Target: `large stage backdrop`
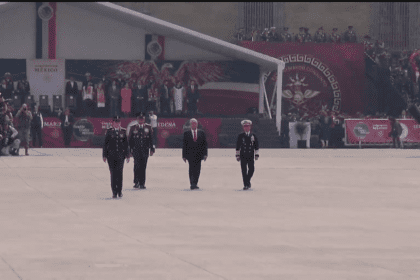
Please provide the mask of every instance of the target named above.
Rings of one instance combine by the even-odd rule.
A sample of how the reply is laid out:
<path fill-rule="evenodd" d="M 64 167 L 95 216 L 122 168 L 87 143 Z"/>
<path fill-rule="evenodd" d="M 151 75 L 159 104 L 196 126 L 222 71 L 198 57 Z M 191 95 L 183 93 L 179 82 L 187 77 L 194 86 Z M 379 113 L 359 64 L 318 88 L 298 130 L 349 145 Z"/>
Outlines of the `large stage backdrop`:
<path fill-rule="evenodd" d="M 192 79 L 198 84 L 201 96 L 198 105 L 198 110 L 203 113 L 230 115 L 237 114 L 245 114 L 250 107 L 258 107 L 259 84 L 259 69 L 258 65 L 241 61 L 145 61 L 137 60 L 133 61 L 111 60 L 66 60 L 65 64 L 66 76 L 67 81 L 72 75 L 75 80 L 81 82 L 85 79 L 84 75 L 88 72 L 92 75 L 94 82 L 105 76 L 109 79 L 117 79 L 120 75 L 131 84 L 140 80 L 144 83 L 151 77 L 155 80 L 154 87 L 160 87 L 165 80 L 169 80 L 170 86 L 174 85 L 176 80 L 180 80 L 187 86 Z"/>
<path fill-rule="evenodd" d="M 261 42 L 242 41 L 240 46 L 283 60 L 286 64 L 283 74 L 283 87 L 282 112 L 286 113 L 299 111 L 300 115 L 306 114 L 310 116 L 318 115 L 322 109 L 328 109 L 335 112 L 352 114 L 363 111 L 363 96 L 365 92 L 365 73 L 364 48 L 362 44 L 304 43 L 283 43 Z M 277 72 L 272 72 L 266 82 L 267 93 L 270 100 L 272 95 L 277 77 Z"/>
<path fill-rule="evenodd" d="M 70 147 L 97 148 L 102 148 L 107 129 L 112 125 L 112 118 L 107 119 L 103 118 L 76 118 L 74 124 Z M 172 119 L 158 118 L 158 143 L 157 148 L 182 148 L 182 140 L 184 129 L 189 129 L 189 119 L 183 118 L 174 118 Z M 44 118 L 43 139 L 43 147 L 48 148 L 64 148 L 64 144 L 63 133 L 61 127 L 61 122 L 58 118 L 50 117 Z M 219 148 L 218 134 L 220 133 L 221 122 L 221 118 L 200 118 L 199 128 L 205 130 L 209 148 Z M 123 127 L 127 127 L 130 122 L 134 120 L 133 118 L 129 119 L 122 119 L 121 123 Z"/>

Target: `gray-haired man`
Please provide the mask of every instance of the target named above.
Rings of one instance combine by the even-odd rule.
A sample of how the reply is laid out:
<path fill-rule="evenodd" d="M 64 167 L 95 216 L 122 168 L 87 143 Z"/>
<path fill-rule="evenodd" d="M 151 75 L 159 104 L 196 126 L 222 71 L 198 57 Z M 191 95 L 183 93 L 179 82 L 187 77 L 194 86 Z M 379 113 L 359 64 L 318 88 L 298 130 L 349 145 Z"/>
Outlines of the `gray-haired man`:
<path fill-rule="evenodd" d="M 182 157 L 185 163 L 188 159 L 189 165 L 189 170 L 190 186 L 191 190 L 199 189 L 198 185 L 197 187 L 201 169 L 201 160 L 207 161 L 208 153 L 208 144 L 207 144 L 205 132 L 197 129 L 198 125 L 198 121 L 194 118 L 190 120 L 191 130 L 184 132 L 183 142 Z"/>

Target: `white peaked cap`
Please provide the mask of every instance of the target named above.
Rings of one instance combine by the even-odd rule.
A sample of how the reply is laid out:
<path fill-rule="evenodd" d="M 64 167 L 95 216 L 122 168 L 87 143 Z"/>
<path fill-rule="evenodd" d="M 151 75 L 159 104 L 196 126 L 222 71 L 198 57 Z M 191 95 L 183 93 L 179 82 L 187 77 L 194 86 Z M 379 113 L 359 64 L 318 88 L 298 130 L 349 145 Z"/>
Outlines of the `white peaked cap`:
<path fill-rule="evenodd" d="M 241 123 L 242 126 L 247 125 L 252 125 L 252 121 L 248 120 L 243 120 Z"/>

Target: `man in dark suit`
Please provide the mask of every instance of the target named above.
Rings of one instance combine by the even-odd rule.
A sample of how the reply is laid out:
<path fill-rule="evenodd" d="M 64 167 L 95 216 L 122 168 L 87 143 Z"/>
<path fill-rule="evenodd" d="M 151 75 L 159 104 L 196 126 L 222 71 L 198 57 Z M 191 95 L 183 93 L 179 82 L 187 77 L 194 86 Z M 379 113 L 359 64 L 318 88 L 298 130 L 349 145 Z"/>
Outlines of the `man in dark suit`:
<path fill-rule="evenodd" d="M 168 115 L 171 113 L 170 105 L 171 95 L 171 88 L 169 88 L 169 83 L 166 79 L 160 90 L 160 99 L 161 109 L 161 113 Z"/>
<path fill-rule="evenodd" d="M 142 85 L 140 78 L 137 83 L 134 87 L 132 91 L 132 97 L 133 111 L 135 115 L 140 112 L 145 112 L 146 108 L 146 103 L 148 100 L 148 89 L 146 85 Z"/>
<path fill-rule="evenodd" d="M 127 137 L 125 129 L 121 127 L 121 121 L 119 117 L 115 116 L 113 120 L 113 127 L 108 129 L 106 135 L 105 139 L 105 143 L 103 147 L 103 160 L 104 162 L 108 161 L 109 168 L 111 175 L 111 186 L 113 194 L 112 198 L 122 197 L 123 174 L 124 162 L 125 158 L 128 164 L 130 157 Z"/>
<path fill-rule="evenodd" d="M 71 139 L 73 132 L 74 117 L 73 116 L 70 112 L 69 108 L 65 108 L 67 109 L 63 112 L 65 113 L 63 115 L 60 109 L 59 114 L 58 116 L 61 121 L 61 127 L 62 129 L 65 146 L 68 147 L 70 146 Z"/>
<path fill-rule="evenodd" d="M 259 147 L 258 140 L 255 134 L 250 132 L 251 127 L 252 123 L 250 120 L 245 120 L 241 122 L 244 132 L 238 135 L 237 143 L 236 148 L 236 155 L 237 161 L 241 161 L 241 167 L 243 179 L 244 187 L 244 191 L 252 187 L 250 181 L 253 175 L 255 169 L 254 164 L 254 156 L 257 161 L 259 157 Z"/>
<path fill-rule="evenodd" d="M 142 111 L 136 114 L 138 123 L 135 125 L 130 127 L 128 139 L 129 139 L 129 149 L 134 158 L 134 188 L 146 189 L 145 185 L 147 161 L 150 153 L 152 157 L 155 151 L 155 147 L 153 144 L 153 130 L 150 124 L 145 123 L 145 115 Z"/>
<path fill-rule="evenodd" d="M 208 147 L 204 131 L 197 129 L 198 125 L 198 121 L 194 118 L 190 120 L 191 130 L 184 132 L 183 143 L 182 156 L 185 163 L 188 159 L 189 165 L 189 170 L 190 186 L 191 190 L 199 189 L 198 185 L 197 187 L 201 169 L 201 160 L 207 161 L 208 153 Z"/>
<path fill-rule="evenodd" d="M 195 81 L 193 80 L 192 79 L 190 86 L 187 87 L 187 93 L 188 113 L 192 115 L 193 115 L 197 113 L 197 104 L 199 100 L 200 96 L 197 85 L 195 85 Z"/>
<path fill-rule="evenodd" d="M 73 106 L 76 111 L 77 107 L 77 102 L 79 94 L 79 92 L 78 85 L 76 81 L 74 81 L 74 77 L 70 77 L 70 82 L 69 80 L 66 84 L 65 94 L 66 94 L 66 106 L 68 107 L 71 105 L 67 103 L 70 103 L 70 100 L 73 100 Z"/>
<path fill-rule="evenodd" d="M 120 89 L 118 86 L 116 81 L 114 80 L 108 90 L 108 93 L 110 101 L 110 112 L 111 116 L 119 115 L 119 101 L 121 98 Z"/>

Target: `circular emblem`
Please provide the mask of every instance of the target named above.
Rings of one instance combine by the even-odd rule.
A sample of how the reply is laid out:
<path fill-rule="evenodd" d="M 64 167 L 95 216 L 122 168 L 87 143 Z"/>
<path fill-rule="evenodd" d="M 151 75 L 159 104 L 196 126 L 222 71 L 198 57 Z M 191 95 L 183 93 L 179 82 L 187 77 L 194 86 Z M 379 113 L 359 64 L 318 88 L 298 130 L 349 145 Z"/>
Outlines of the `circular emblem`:
<path fill-rule="evenodd" d="M 52 137 L 55 138 L 59 138 L 59 131 L 56 129 L 55 128 L 51 134 Z"/>
<path fill-rule="evenodd" d="M 150 131 L 149 130 L 148 128 L 145 128 L 144 131 L 146 134 Z"/>
<path fill-rule="evenodd" d="M 354 127 L 353 131 L 356 136 L 363 139 L 367 136 L 366 135 L 370 133 L 367 125 L 363 123 L 359 123 Z"/>
<path fill-rule="evenodd" d="M 45 21 L 49 21 L 53 16 L 54 14 L 53 9 L 47 4 L 43 4 L 45 5 L 41 5 L 38 10 L 38 15 L 41 19 Z"/>
<path fill-rule="evenodd" d="M 156 41 L 151 41 L 147 46 L 147 52 L 150 56 L 155 57 L 159 56 L 162 52 L 162 48 L 158 42 Z"/>
<path fill-rule="evenodd" d="M 408 133 L 408 127 L 404 124 L 400 122 L 400 123 L 402 127 L 402 132 L 400 136 L 400 139 L 405 139 L 407 137 Z"/>
<path fill-rule="evenodd" d="M 73 127 L 73 134 L 78 141 L 83 141 L 83 142 L 87 141 L 93 137 L 94 133 L 94 128 L 93 124 L 89 121 L 85 119 L 81 119 L 76 122 Z"/>
<path fill-rule="evenodd" d="M 162 138 L 166 139 L 167 137 L 168 139 L 169 134 L 170 133 L 166 130 L 163 130 L 161 133 Z"/>

